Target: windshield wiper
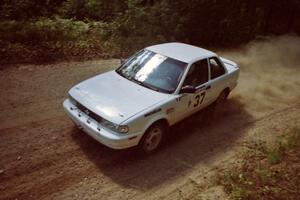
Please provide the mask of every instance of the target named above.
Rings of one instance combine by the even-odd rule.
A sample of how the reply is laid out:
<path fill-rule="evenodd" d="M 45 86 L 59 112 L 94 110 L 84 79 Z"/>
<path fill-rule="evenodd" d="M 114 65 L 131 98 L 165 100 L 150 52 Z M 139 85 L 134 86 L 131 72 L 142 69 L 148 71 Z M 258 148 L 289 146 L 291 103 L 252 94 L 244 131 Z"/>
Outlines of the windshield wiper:
<path fill-rule="evenodd" d="M 144 82 L 142 82 L 134 78 L 131 78 L 133 79 L 129 79 L 139 84 L 140 85 L 144 86 L 145 87 L 153 90 L 158 92 L 167 93 L 169 94 L 173 92 L 172 91 L 161 88 L 156 87 L 150 84 L 148 84 Z"/>
<path fill-rule="evenodd" d="M 169 93 L 171 92 L 166 90 L 165 90 L 157 88 L 157 87 L 151 85 L 144 82 L 140 81 L 137 79 L 135 79 L 135 78 L 122 73 L 121 71 L 117 70 L 116 71 L 117 73 L 123 77 L 138 84 L 147 88 L 158 92 Z"/>
<path fill-rule="evenodd" d="M 150 89 L 154 90 L 155 91 L 159 92 L 161 91 L 157 88 L 149 84 L 147 84 L 134 78 L 130 79 L 138 84 Z"/>

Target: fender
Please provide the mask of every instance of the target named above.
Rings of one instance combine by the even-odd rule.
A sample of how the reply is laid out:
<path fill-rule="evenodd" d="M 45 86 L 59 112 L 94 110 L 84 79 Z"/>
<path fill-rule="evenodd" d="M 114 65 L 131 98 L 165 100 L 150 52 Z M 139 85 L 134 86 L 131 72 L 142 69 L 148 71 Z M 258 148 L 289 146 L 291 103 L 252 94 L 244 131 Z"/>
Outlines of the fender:
<path fill-rule="evenodd" d="M 155 116 L 151 117 L 151 119 L 147 121 L 147 122 L 144 129 L 144 134 L 146 131 L 151 125 L 160 120 L 165 120 L 167 123 L 169 127 L 170 125 L 170 121 L 169 123 L 168 115 L 165 114 L 165 111 L 163 115 L 163 113 L 159 114 L 158 114 Z"/>

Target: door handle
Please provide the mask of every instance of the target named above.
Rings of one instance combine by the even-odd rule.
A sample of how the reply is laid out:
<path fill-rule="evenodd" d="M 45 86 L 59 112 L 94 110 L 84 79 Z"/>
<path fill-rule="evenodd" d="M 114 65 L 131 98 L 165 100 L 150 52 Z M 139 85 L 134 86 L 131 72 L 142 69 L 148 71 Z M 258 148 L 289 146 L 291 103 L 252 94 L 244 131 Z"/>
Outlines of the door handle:
<path fill-rule="evenodd" d="M 206 90 L 210 89 L 212 87 L 210 85 L 206 87 Z"/>

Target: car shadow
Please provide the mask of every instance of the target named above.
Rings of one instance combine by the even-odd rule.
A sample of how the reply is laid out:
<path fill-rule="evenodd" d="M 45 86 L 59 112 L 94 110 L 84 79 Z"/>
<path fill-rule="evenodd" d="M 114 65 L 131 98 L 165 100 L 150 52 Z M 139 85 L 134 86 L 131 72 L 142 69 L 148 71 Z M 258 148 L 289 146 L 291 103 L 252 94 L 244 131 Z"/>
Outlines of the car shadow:
<path fill-rule="evenodd" d="M 217 157 L 217 155 L 231 149 L 234 142 L 246 133 L 253 121 L 253 117 L 245 110 L 245 106 L 240 102 L 238 98 L 232 98 L 227 101 L 225 105 L 215 111 L 211 106 L 196 114 L 188 118 L 182 122 L 172 127 L 165 143 L 160 150 L 151 155 L 147 156 L 141 154 L 134 148 L 123 150 L 113 150 L 103 146 L 82 132 L 77 130 L 72 132 L 72 138 L 79 146 L 88 159 L 96 165 L 100 172 L 109 177 L 115 182 L 125 187 L 146 190 L 184 174 L 197 165 L 202 164 L 206 164 Z"/>

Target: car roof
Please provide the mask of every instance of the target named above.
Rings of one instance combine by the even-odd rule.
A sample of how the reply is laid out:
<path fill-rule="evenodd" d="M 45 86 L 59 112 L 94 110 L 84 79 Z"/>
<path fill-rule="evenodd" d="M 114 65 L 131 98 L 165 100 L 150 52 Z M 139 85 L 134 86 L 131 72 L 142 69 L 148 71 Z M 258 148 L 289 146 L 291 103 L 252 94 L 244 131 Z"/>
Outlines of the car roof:
<path fill-rule="evenodd" d="M 146 48 L 146 49 L 163 55 L 169 57 L 188 63 L 189 63 L 195 60 L 216 56 L 216 54 L 208 50 L 202 48 L 187 44 L 183 43 L 174 42 L 172 43 L 165 43 L 151 46 Z"/>

